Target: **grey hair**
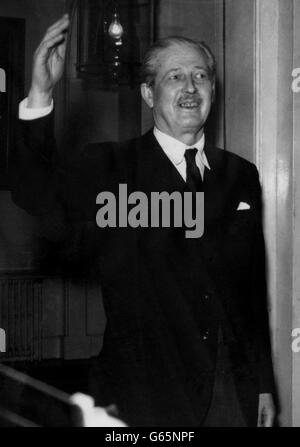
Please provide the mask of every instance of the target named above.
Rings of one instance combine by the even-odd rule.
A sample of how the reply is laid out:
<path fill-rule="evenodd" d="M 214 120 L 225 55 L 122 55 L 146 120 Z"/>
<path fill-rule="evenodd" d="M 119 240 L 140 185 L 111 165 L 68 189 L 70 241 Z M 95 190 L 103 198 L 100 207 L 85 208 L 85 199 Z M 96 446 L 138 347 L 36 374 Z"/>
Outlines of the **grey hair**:
<path fill-rule="evenodd" d="M 175 45 L 186 45 L 191 47 L 203 53 L 206 57 L 210 75 L 212 82 L 215 82 L 216 74 L 216 63 L 215 58 L 212 52 L 206 43 L 202 41 L 200 42 L 187 38 L 179 36 L 172 36 L 163 38 L 156 41 L 149 49 L 146 53 L 143 59 L 141 70 L 141 81 L 151 86 L 154 84 L 157 71 L 157 61 L 159 53 L 165 49 L 169 48 Z"/>

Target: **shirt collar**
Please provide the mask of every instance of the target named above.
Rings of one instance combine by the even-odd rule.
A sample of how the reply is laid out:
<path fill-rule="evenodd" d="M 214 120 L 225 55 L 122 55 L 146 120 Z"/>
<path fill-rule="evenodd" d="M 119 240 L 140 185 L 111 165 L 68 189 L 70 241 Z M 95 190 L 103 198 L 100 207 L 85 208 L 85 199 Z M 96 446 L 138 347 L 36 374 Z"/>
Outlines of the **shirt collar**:
<path fill-rule="evenodd" d="M 187 148 L 191 148 L 191 146 L 185 144 L 171 136 L 161 131 L 156 127 L 154 127 L 153 133 L 158 142 L 168 157 L 175 165 L 179 165 L 183 161 L 185 152 Z M 206 168 L 210 169 L 208 161 L 204 151 L 205 139 L 204 132 L 201 137 L 196 143 L 192 145 L 193 148 L 197 148 L 199 155 L 203 164 Z"/>

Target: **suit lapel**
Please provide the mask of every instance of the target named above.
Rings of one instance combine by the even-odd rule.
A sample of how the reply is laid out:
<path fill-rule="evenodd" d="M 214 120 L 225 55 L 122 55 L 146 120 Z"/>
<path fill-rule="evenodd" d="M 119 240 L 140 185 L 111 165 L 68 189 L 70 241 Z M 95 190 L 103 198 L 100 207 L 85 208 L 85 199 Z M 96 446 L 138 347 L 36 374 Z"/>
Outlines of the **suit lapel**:
<path fill-rule="evenodd" d="M 211 169 L 205 169 L 204 180 L 205 204 L 205 220 L 206 224 L 212 220 L 220 218 L 226 214 L 226 208 L 228 204 L 227 200 L 228 196 L 228 191 L 227 189 L 228 185 L 226 181 L 226 169 L 218 151 L 207 142 L 204 149 L 210 168 Z"/>
<path fill-rule="evenodd" d="M 157 141 L 153 134 L 153 130 L 149 130 L 140 140 L 140 146 L 138 149 L 138 167 L 139 177 L 138 181 L 143 191 L 147 192 L 158 191 L 166 191 L 170 193 L 174 191 L 181 191 L 179 192 L 189 191 L 188 186 L 179 173 L 173 164 L 169 159 Z"/>

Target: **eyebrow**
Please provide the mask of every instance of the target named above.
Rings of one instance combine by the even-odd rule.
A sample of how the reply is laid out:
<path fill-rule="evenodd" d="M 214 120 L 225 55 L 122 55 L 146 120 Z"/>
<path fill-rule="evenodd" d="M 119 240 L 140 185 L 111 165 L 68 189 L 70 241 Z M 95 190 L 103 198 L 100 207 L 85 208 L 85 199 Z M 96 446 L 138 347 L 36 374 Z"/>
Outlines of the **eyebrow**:
<path fill-rule="evenodd" d="M 172 68 L 167 71 L 162 77 L 161 79 L 165 79 L 170 73 L 174 72 L 178 72 L 180 69 L 180 67 L 174 67 L 176 68 Z"/>
<path fill-rule="evenodd" d="M 183 68 L 181 67 L 175 67 L 170 69 L 165 73 L 167 74 L 171 72 L 180 70 Z M 209 69 L 208 67 L 202 66 L 194 66 L 193 69 L 202 69 L 208 71 Z"/>
<path fill-rule="evenodd" d="M 201 69 L 207 71 L 209 71 L 209 69 L 210 68 L 201 66 L 197 66 L 193 68 Z"/>
<path fill-rule="evenodd" d="M 180 71 L 183 68 L 181 67 L 176 67 L 169 69 L 165 74 L 162 79 L 163 79 L 171 73 L 174 72 Z M 194 69 L 198 69 L 205 70 L 207 72 L 209 72 L 209 68 L 208 67 L 200 66 L 196 66 L 192 68 Z"/>
<path fill-rule="evenodd" d="M 181 67 L 174 67 L 176 68 L 172 68 L 167 71 L 166 74 L 169 74 L 170 72 L 177 71 L 181 69 Z"/>

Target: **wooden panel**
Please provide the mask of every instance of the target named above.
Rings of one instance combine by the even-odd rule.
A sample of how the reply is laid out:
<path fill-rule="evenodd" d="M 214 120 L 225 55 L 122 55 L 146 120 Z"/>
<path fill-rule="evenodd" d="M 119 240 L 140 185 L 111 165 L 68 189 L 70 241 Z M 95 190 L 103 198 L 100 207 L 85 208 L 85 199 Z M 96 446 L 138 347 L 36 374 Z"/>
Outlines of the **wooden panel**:
<path fill-rule="evenodd" d="M 265 211 L 265 230 L 268 258 L 268 272 L 275 370 L 278 382 L 281 407 L 280 424 L 289 427 L 292 423 L 292 360 L 291 343 L 292 315 L 292 278 L 293 272 L 292 255 L 294 242 L 293 237 L 293 190 L 292 186 L 293 146 L 293 115 L 291 83 L 291 75 L 293 59 L 293 2 L 284 0 L 256 0 L 256 29 L 257 51 L 256 74 L 256 160 L 260 171 L 263 187 Z"/>
<path fill-rule="evenodd" d="M 293 245 L 294 249 L 293 268 L 293 328 L 300 328 L 300 244 L 300 150 L 299 152 L 300 144 L 300 92 L 293 94 L 294 105 L 293 103 L 294 125 L 294 146 L 293 150 L 294 156 L 293 178 L 294 184 L 294 241 Z M 292 392 L 293 398 L 292 402 L 293 420 L 293 426 L 300 427 L 300 352 L 293 353 L 293 373 Z M 300 0 L 294 0 L 294 55 L 293 68 L 300 68 Z"/>
<path fill-rule="evenodd" d="M 98 354 L 101 349 L 106 320 L 102 302 L 101 292 L 99 285 L 85 281 L 64 281 L 58 278 L 30 277 L 14 275 L 9 277 L 0 279 L 0 327 L 6 331 L 6 342 L 7 348 L 5 353 L 1 353 L 1 360 L 14 361 L 57 359 L 87 359 Z"/>
<path fill-rule="evenodd" d="M 105 312 L 104 310 L 102 298 L 102 292 L 100 284 L 89 282 L 86 288 L 86 294 L 87 316 L 87 335 L 92 336 L 104 333 L 106 322 Z"/>
<path fill-rule="evenodd" d="M 251 161 L 254 159 L 254 59 L 254 45 L 255 41 L 254 24 L 254 10 L 255 2 L 252 0 L 226 0 L 225 5 L 225 116 L 226 140 L 226 149 L 234 152 L 242 156 Z"/>
<path fill-rule="evenodd" d="M 226 0 L 225 79 L 226 101 L 226 138 L 227 148 L 255 162 L 259 169 L 263 187 L 264 201 L 265 232 L 268 258 L 268 271 L 272 336 L 276 377 L 278 381 L 281 407 L 280 424 L 284 426 L 300 425 L 300 408 L 299 404 L 300 384 L 299 378 L 300 360 L 291 350 L 291 331 L 293 327 L 300 327 L 299 282 L 299 251 L 300 243 L 298 178 L 300 174 L 299 145 L 299 98 L 294 96 L 294 108 L 291 87 L 293 67 L 299 67 L 299 33 L 300 9 L 299 0 L 240 0 Z"/>

